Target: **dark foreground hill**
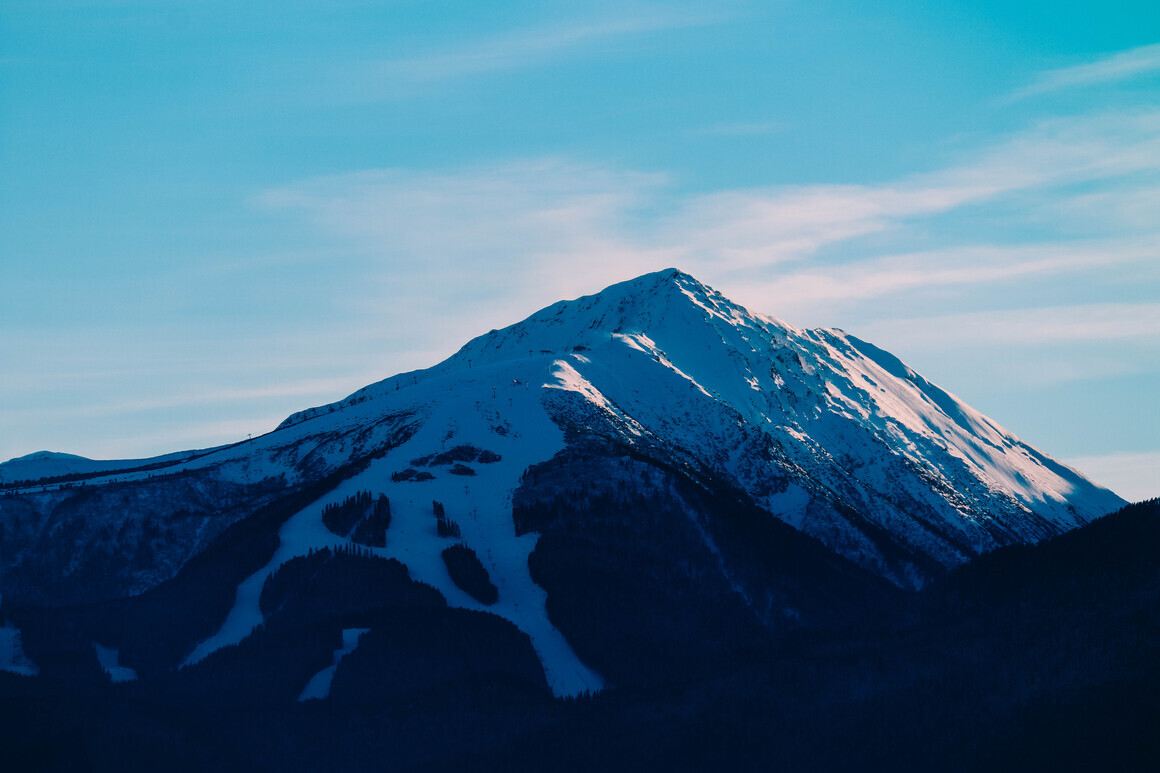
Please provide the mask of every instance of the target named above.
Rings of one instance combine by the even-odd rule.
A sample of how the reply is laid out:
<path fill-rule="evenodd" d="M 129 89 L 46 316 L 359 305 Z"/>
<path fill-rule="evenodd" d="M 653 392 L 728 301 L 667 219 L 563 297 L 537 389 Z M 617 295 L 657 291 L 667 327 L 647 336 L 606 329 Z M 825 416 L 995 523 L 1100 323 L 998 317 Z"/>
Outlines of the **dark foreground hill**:
<path fill-rule="evenodd" d="M 220 658 L 194 679 L 114 684 L 105 679 L 0 676 L 0 725 L 8 770 L 316 770 L 322 767 L 358 770 L 900 770 L 1153 770 L 1160 759 L 1160 500 L 1132 506 L 1038 546 L 1001 548 L 917 594 L 885 594 L 877 599 L 876 615 L 848 625 L 748 640 L 703 657 L 711 637 L 690 634 L 683 648 L 656 651 L 670 678 L 654 669 L 620 675 L 621 685 L 593 697 L 553 700 L 536 673 L 535 658 L 516 634 L 480 617 L 449 622 L 456 613 L 395 569 L 355 555 L 321 555 L 301 568 L 333 597 L 343 575 L 355 586 L 371 578 L 394 594 L 390 605 L 351 622 L 385 620 L 407 635 L 359 645 L 366 658 L 326 700 L 295 703 L 290 696 L 263 695 L 263 685 L 302 661 L 274 624 L 265 630 L 241 670 L 233 655 Z M 422 673 L 398 671 L 391 663 L 414 663 L 415 651 L 425 657 Z M 365 606 L 349 588 L 350 609 Z"/>

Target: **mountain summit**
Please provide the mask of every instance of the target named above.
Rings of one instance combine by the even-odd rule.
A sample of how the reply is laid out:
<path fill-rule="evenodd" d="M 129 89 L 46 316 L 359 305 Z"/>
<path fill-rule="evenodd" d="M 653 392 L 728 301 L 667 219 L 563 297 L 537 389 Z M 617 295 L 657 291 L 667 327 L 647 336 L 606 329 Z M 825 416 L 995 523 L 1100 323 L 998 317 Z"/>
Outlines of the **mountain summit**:
<path fill-rule="evenodd" d="M 295 413 L 269 434 L 230 446 L 114 465 L 89 462 L 69 474 L 32 475 L 37 459 L 22 460 L 21 478 L 43 477 L 34 484 L 3 484 L 0 591 L 5 600 L 51 606 L 120 600 L 141 611 L 159 594 L 178 593 L 193 621 L 172 628 L 164 645 L 136 641 L 133 668 L 195 669 L 268 632 L 293 604 L 269 600 L 306 566 L 315 567 L 305 588 L 317 587 L 322 555 L 393 561 L 405 579 L 426 587 L 452 609 L 482 612 L 512 628 L 494 637 L 525 636 L 553 692 L 572 695 L 663 668 L 643 654 L 676 635 L 702 658 L 768 627 L 822 624 L 874 595 L 915 588 L 998 546 L 1035 542 L 1080 526 L 1124 504 L 1121 499 L 1024 443 L 882 350 L 839 330 L 804 330 L 744 309 L 685 273 L 670 269 L 611 286 L 598 294 L 556 303 L 507 328 L 486 332 L 434 368 L 390 377 L 337 402 Z M 380 619 L 364 611 L 344 616 L 343 653 L 374 649 Z M 133 640 L 124 630 L 106 637 Z"/>
<path fill-rule="evenodd" d="M 762 509 L 897 584 L 915 587 L 931 575 L 1001 545 L 1036 541 L 1083 524 L 1123 504 L 1123 500 L 1028 445 L 879 348 L 839 330 L 804 330 L 744 309 L 685 273 L 669 268 L 612 286 L 595 295 L 554 304 L 514 325 L 479 336 L 438 367 L 375 384 L 338 403 L 296 414 L 281 425 L 284 429 L 323 415 L 332 416 L 364 403 L 397 405 L 405 393 L 456 378 L 536 385 L 534 401 L 547 405 L 557 425 L 575 428 L 574 416 L 587 416 L 589 432 L 739 487 Z M 566 400 L 549 390 L 570 393 Z"/>

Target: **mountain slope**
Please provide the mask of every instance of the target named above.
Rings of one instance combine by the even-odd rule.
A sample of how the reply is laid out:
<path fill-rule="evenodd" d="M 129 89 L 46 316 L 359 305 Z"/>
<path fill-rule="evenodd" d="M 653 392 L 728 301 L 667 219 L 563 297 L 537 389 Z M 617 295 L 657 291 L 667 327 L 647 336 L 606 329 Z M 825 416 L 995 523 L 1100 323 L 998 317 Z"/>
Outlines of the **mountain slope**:
<path fill-rule="evenodd" d="M 479 336 L 438 366 L 385 379 L 338 402 L 293 414 L 273 433 L 231 446 L 88 471 L 7 488 L 0 502 L 0 589 L 8 606 L 115 605 L 118 615 L 89 614 L 71 636 L 123 647 L 121 665 L 132 669 L 217 668 L 273 623 L 261 599 L 281 568 L 323 550 L 356 550 L 403 565 L 412 581 L 433 589 L 452 607 L 501 618 L 527 636 L 556 695 L 666 678 L 678 664 L 714 657 L 775 629 L 835 625 L 891 596 L 889 584 L 911 589 L 999 545 L 1034 542 L 1093 520 L 1123 501 L 1028 446 L 882 351 L 838 330 L 800 330 L 743 309 L 681 272 L 670 269 L 610 287 L 597 295 L 555 304 L 512 326 Z M 164 595 L 218 600 L 197 606 L 203 618 L 174 627 L 163 649 L 150 651 L 141 623 Z M 462 542 L 496 590 L 494 602 L 454 577 L 445 551 Z M 672 635 L 685 636 L 680 655 L 663 669 L 647 657 Z M 389 521 L 372 540 L 371 514 L 357 502 L 388 501 Z M 363 609 L 325 636 L 366 627 L 382 610 Z M 299 669 L 331 657 L 339 645 L 317 643 Z M 366 659 L 357 649 L 335 671 L 335 682 Z"/>
<path fill-rule="evenodd" d="M 391 397 L 391 392 L 470 372 L 504 385 L 496 369 L 539 367 L 532 385 L 578 394 L 607 421 L 602 431 L 631 446 L 648 447 L 681 464 L 733 481 L 767 511 L 894 582 L 909 587 L 998 545 L 1035 541 L 1080 525 L 1121 505 L 1124 501 L 1027 445 L 880 349 L 838 330 L 802 330 L 743 309 L 683 273 L 671 269 L 610 287 L 598 295 L 555 304 L 515 325 L 475 338 L 447 361 L 428 371 L 396 377 L 361 390 L 342 402 L 296 414 L 282 425 L 288 427 Z M 567 422 L 567 408 L 555 416 L 557 423 Z"/>

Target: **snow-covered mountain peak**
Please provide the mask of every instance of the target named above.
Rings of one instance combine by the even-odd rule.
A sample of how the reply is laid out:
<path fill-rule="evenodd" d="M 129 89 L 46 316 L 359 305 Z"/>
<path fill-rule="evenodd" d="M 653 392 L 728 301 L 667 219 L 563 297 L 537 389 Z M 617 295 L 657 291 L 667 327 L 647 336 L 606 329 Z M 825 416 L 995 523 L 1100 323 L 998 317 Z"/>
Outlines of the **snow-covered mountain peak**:
<path fill-rule="evenodd" d="M 687 328 L 712 319 L 718 324 L 751 326 L 758 321 L 744 309 L 732 303 L 715 291 L 677 269 L 667 269 L 613 285 L 596 294 L 554 304 L 507 328 L 491 331 L 469 342 L 444 365 L 455 366 L 542 354 L 564 354 L 571 351 L 583 351 L 621 336 L 652 335 L 668 328 Z"/>
<path fill-rule="evenodd" d="M 561 537 L 560 508 L 591 508 L 563 532 L 602 517 L 599 503 L 634 501 L 637 509 L 664 499 L 679 521 L 655 526 L 686 535 L 753 613 L 769 622 L 794 613 L 793 604 L 761 587 L 767 542 L 742 561 L 736 551 L 755 533 L 780 534 L 782 548 L 807 533 L 829 550 L 902 587 L 914 587 L 997 546 L 1038 541 L 1092 520 L 1122 505 L 1122 500 L 1031 447 L 883 350 L 839 329 L 804 330 L 744 309 L 682 271 L 667 269 L 609 287 L 599 293 L 553 304 L 517 323 L 476 337 L 440 364 L 375 383 L 337 402 L 296 413 L 270 434 L 228 446 L 143 460 L 102 462 L 42 453 L 0 467 L 0 480 L 30 480 L 47 470 L 58 478 L 9 487 L 19 495 L 5 502 L 29 527 L 6 548 L 22 578 L 61 577 L 59 589 L 41 590 L 54 603 L 74 603 L 84 582 L 68 587 L 70 573 L 85 572 L 119 592 L 136 593 L 166 579 L 228 529 L 281 492 L 311 490 L 279 521 L 276 550 L 238 586 L 235 604 L 215 634 L 199 642 L 184 662 L 193 664 L 259 630 L 267 617 L 260 604 L 262 588 L 284 564 L 325 549 L 367 550 L 405 565 L 410 577 L 435 589 L 449 605 L 501 616 L 526 634 L 554 691 L 563 695 L 599 688 L 604 679 L 588 667 L 549 614 L 545 589 L 529 567 L 541 535 Z M 390 532 L 372 545 L 326 523 L 325 513 L 354 497 L 390 502 Z M 474 552 L 497 597 L 484 603 L 449 574 L 444 507 L 457 542 Z M 39 553 L 41 534 L 67 534 L 80 554 Z M 110 578 L 107 556 L 128 551 L 138 556 Z M 547 521 L 516 515 L 518 502 Z M 127 544 L 109 547 L 111 535 L 124 535 Z"/>
<path fill-rule="evenodd" d="M 1006 542 L 1033 540 L 1080 525 L 1122 504 L 1119 498 L 1034 449 L 888 353 L 841 330 L 805 330 L 751 312 L 675 268 L 616 284 L 597 294 L 554 304 L 514 325 L 480 336 L 432 371 L 443 372 L 542 360 L 545 386 L 573 393 L 618 429 L 624 443 L 658 445 L 689 466 L 732 481 L 755 496 L 760 505 L 803 530 L 846 545 L 838 550 L 905 585 L 918 581 L 883 552 L 882 533 L 946 567 Z M 860 512 L 875 528 L 851 527 L 846 512 Z"/>
<path fill-rule="evenodd" d="M 670 268 L 609 286 L 598 293 L 553 304 L 510 326 L 490 331 L 471 340 L 448 359 L 431 368 L 391 377 L 361 390 L 336 403 L 298 412 L 283 422 L 282 428 L 363 403 L 369 399 L 412 388 L 422 389 L 434 380 L 477 374 L 481 369 L 506 363 L 543 359 L 545 371 L 556 358 L 580 355 L 607 347 L 649 349 L 693 338 L 710 347 L 718 346 L 724 341 L 728 347 L 754 348 L 746 342 L 755 330 L 763 330 L 765 339 L 775 340 L 794 328 L 769 318 L 759 318 L 684 272 Z"/>
<path fill-rule="evenodd" d="M 376 468 L 392 474 L 406 470 L 408 462 L 466 444 L 516 459 L 529 442 L 537 443 L 540 464 L 582 435 L 744 493 L 756 506 L 898 584 L 910 585 L 999 545 L 1037 540 L 1083 524 L 1121 505 L 1122 500 L 1026 444 L 882 349 L 838 329 L 805 330 L 747 310 L 680 270 L 666 269 L 611 286 L 599 293 L 551 305 L 515 324 L 477 336 L 447 360 L 428 369 L 392 376 L 336 402 L 295 413 L 269 435 L 220 449 L 128 464 L 91 463 L 125 480 L 181 469 L 215 470 L 235 483 L 278 477 L 301 482 L 412 437 Z M 566 430 L 547 441 L 545 426 Z M 523 470 L 511 468 L 508 479 L 518 481 Z M 511 502 L 512 490 L 496 493 Z"/>
<path fill-rule="evenodd" d="M 1081 524 L 1119 505 L 1121 500 L 1025 444 L 888 353 L 839 329 L 804 330 L 743 308 L 684 272 L 670 268 L 613 285 L 598 293 L 551 305 L 521 321 L 472 339 L 453 356 L 428 370 L 393 377 L 355 393 L 339 403 L 295 414 L 283 426 L 384 399 L 386 406 L 409 400 L 413 409 L 438 391 L 434 385 L 481 379 L 496 386 L 515 378 L 576 394 L 625 433 L 626 442 L 659 442 L 686 461 L 737 481 L 742 488 L 773 492 L 758 499 L 799 528 L 818 518 L 816 505 L 806 514 L 802 503 L 837 497 L 845 507 L 865 512 L 898 480 L 916 479 L 905 497 L 926 513 L 932 506 L 949 525 L 929 526 L 957 545 L 936 559 L 945 566 L 1009 540 L 1009 528 L 1033 539 Z M 799 478 L 804 469 L 813 483 L 787 500 L 785 479 Z M 995 495 L 1011 517 L 1026 520 L 1024 526 L 996 525 Z M 740 448 L 736 428 L 752 436 Z M 931 486 L 940 491 L 934 504 L 929 503 Z"/>

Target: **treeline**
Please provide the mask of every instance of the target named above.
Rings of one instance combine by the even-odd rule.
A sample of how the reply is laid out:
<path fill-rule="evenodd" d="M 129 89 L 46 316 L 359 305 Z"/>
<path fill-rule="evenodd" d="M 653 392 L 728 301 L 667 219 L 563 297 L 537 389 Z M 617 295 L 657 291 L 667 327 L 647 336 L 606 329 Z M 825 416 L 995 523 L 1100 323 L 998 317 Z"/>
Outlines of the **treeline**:
<path fill-rule="evenodd" d="M 266 618 L 279 614 L 305 621 L 331 616 L 349 615 L 395 606 L 441 606 L 443 602 L 436 591 L 428 586 L 411 580 L 405 566 L 396 560 L 378 557 L 366 548 L 348 544 L 311 551 L 306 555 L 294 558 L 282 565 L 266 579 L 260 597 L 260 609 Z"/>
<path fill-rule="evenodd" d="M 456 463 L 473 462 L 488 464 L 499 462 L 503 458 L 498 454 L 486 449 L 480 449 L 470 445 L 460 445 L 444 452 L 411 459 L 410 464 L 418 467 L 451 465 Z"/>
<path fill-rule="evenodd" d="M 650 688 L 684 678 L 693 667 L 766 641 L 772 632 L 846 625 L 890 606 L 901 592 L 756 507 L 739 492 L 703 472 L 697 477 L 613 446 L 574 455 L 563 454 L 530 470 L 512 505 L 517 535 L 534 531 L 541 535 L 528 561 L 533 580 L 548 593 L 547 610 L 552 623 L 566 636 L 578 656 L 612 683 Z"/>

